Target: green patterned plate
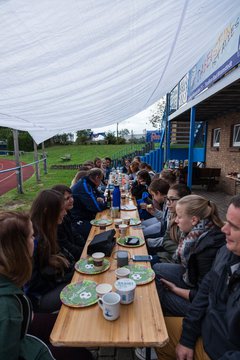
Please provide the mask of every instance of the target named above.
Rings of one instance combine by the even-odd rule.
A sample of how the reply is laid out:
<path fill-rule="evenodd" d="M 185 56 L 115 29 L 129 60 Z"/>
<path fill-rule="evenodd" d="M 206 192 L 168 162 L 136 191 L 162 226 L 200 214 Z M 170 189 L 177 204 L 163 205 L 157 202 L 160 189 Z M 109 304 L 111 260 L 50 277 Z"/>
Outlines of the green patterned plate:
<path fill-rule="evenodd" d="M 86 274 L 98 274 L 104 272 L 109 269 L 110 265 L 110 261 L 105 258 L 103 264 L 103 268 L 100 270 L 96 271 L 93 264 L 93 260 L 91 257 L 87 259 L 81 259 L 77 262 L 75 264 L 75 268 L 78 272 Z"/>
<path fill-rule="evenodd" d="M 125 247 L 130 247 L 132 248 L 139 247 L 145 244 L 145 240 L 139 237 L 135 236 L 127 236 L 123 238 L 118 238 L 117 241 L 118 244 Z M 130 245 L 126 244 L 126 240 L 130 237 L 139 239 L 139 244 L 137 245 Z"/>
<path fill-rule="evenodd" d="M 141 220 L 137 218 L 130 218 L 130 226 L 134 226 L 139 225 L 141 224 Z"/>
<path fill-rule="evenodd" d="M 137 285 L 141 285 L 146 284 L 152 281 L 155 277 L 155 273 L 152 269 L 151 267 L 148 267 L 144 265 L 129 265 L 124 267 L 128 268 L 130 271 L 129 278 L 130 278 L 135 281 Z"/>
<path fill-rule="evenodd" d="M 103 225 L 107 226 L 111 225 L 113 221 L 109 219 L 98 219 L 100 220 L 95 219 L 90 221 L 91 225 L 98 226 L 105 226 Z"/>
<path fill-rule="evenodd" d="M 68 285 L 64 287 L 60 294 L 60 298 L 63 304 L 64 304 L 71 307 L 86 307 L 95 304 L 98 300 L 97 294 L 96 291 L 96 282 L 88 280 L 84 280 L 79 282 L 68 284 Z"/>

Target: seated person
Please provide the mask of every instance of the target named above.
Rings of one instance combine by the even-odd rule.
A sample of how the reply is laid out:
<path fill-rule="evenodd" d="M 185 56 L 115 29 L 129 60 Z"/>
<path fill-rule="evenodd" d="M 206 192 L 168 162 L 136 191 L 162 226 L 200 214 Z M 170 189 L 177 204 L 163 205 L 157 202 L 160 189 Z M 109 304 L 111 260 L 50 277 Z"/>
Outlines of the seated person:
<path fill-rule="evenodd" d="M 175 220 L 182 233 L 174 258 L 176 263 L 159 263 L 154 265 L 153 268 L 156 274 L 156 280 L 157 288 L 164 314 L 170 314 L 176 316 L 184 316 L 187 312 L 201 282 L 203 278 L 211 268 L 212 265 L 219 248 L 223 246 L 225 242 L 225 236 L 221 231 L 222 222 L 218 215 L 217 209 L 215 204 L 200 196 L 196 195 L 189 195 L 178 200 L 176 207 L 176 212 L 177 216 Z"/>
<path fill-rule="evenodd" d="M 175 221 L 176 217 L 176 209 L 177 201 L 183 197 L 191 194 L 191 191 L 187 185 L 183 184 L 175 184 L 169 188 L 168 195 L 167 193 L 166 203 L 168 210 L 169 217 L 168 222 L 167 229 L 163 237 L 155 238 L 150 238 L 146 239 L 146 243 L 148 248 L 148 252 L 153 255 L 152 265 L 158 262 L 173 262 L 172 258 L 177 248 L 179 242 L 180 236 L 180 230 L 177 225 Z"/>
<path fill-rule="evenodd" d="M 83 177 L 88 175 L 89 171 L 90 170 L 79 170 L 74 177 L 71 183 L 71 187 L 72 187 Z"/>
<path fill-rule="evenodd" d="M 63 195 L 57 191 L 53 190 L 43 190 L 38 195 L 33 202 L 30 212 L 34 230 L 34 249 L 33 270 L 31 279 L 25 286 L 25 291 L 31 300 L 33 305 L 34 311 L 50 313 L 59 310 L 61 306 L 60 293 L 64 286 L 70 282 L 74 272 L 75 259 L 65 248 L 60 249 L 57 242 L 57 226 L 63 221 L 63 217 L 66 215 L 64 199 Z"/>
<path fill-rule="evenodd" d="M 131 193 L 135 198 L 137 200 L 141 199 L 144 192 L 148 192 L 148 186 L 149 186 L 151 182 L 151 178 L 147 170 L 142 170 L 138 172 L 136 181 L 133 182 L 131 188 Z"/>
<path fill-rule="evenodd" d="M 177 179 L 175 171 L 171 169 L 164 169 L 160 172 L 159 177 L 159 178 L 166 181 L 169 185 L 170 186 L 174 185 L 175 184 L 176 184 Z"/>
<path fill-rule="evenodd" d="M 157 209 L 154 204 L 154 203 L 150 206 L 145 205 L 146 210 L 153 216 L 153 218 L 142 221 L 143 231 L 145 238 L 150 237 L 157 237 L 161 236 L 165 233 L 167 226 L 167 208 L 165 200 L 169 189 L 169 184 L 161 179 L 157 179 L 152 181 L 148 189 L 148 190 L 152 197 L 154 201 L 160 205 L 161 210 Z"/>
<path fill-rule="evenodd" d="M 178 318 L 165 317 L 166 324 L 169 336 L 169 342 L 165 347 L 156 349 L 159 359 L 176 359 L 183 360 L 187 359 L 204 360 L 236 360 L 240 359 L 240 335 L 239 328 L 240 308 L 238 307 L 240 295 L 240 195 L 236 195 L 230 202 L 227 213 L 225 225 L 221 228 L 226 237 L 226 246 L 223 246 L 218 253 L 212 268 L 204 278 L 192 303 L 184 319 Z"/>
<path fill-rule="evenodd" d="M 88 175 L 84 177 L 76 184 L 72 188 L 72 193 L 74 201 L 73 208 L 70 210 L 73 218 L 73 224 L 74 230 L 80 233 L 84 238 L 86 240 L 90 231 L 91 227 L 90 221 L 94 219 L 97 213 L 102 211 L 106 209 L 106 204 L 104 200 L 104 196 L 98 190 L 98 188 L 101 183 L 103 179 L 103 173 L 101 169 L 97 168 L 94 168 L 90 170 Z"/>
<path fill-rule="evenodd" d="M 32 314 L 30 302 L 24 294 L 22 290 L 24 283 L 28 281 L 31 276 L 32 268 L 32 258 L 34 246 L 33 239 L 33 228 L 29 216 L 24 214 L 11 212 L 0 213 L 0 312 L 0 329 L 1 333 L 0 340 L 0 356 L 1 360 L 10 359 L 54 359 L 46 345 L 38 339 L 27 334 L 29 323 L 32 318 Z"/>
<path fill-rule="evenodd" d="M 64 197 L 66 214 L 63 219 L 62 223 L 58 225 L 57 230 L 57 239 L 60 249 L 64 248 L 68 250 L 73 256 L 76 261 L 78 261 L 84 248 L 85 242 L 84 238 L 72 228 L 72 217 L 70 211 L 73 207 L 73 202 L 74 202 L 71 189 L 64 185 L 55 185 L 52 189 L 61 192 Z"/>
<path fill-rule="evenodd" d="M 55 347 L 48 341 L 56 318 L 56 314 L 33 314 L 30 301 L 24 294 L 22 290 L 23 285 L 30 279 L 32 271 L 32 259 L 34 248 L 33 227 L 29 215 L 23 214 L 19 212 L 2 212 L 0 215 L 0 306 L 0 359 L 43 360 L 63 360 L 67 359 L 76 360 L 81 358 L 88 360 L 92 359 L 91 353 L 87 350 L 83 348 L 77 348 Z"/>
<path fill-rule="evenodd" d="M 144 162 L 141 162 L 139 166 L 140 170 L 147 170 L 151 178 L 152 181 L 153 179 L 156 174 L 153 170 L 151 166 L 148 164 Z"/>
<path fill-rule="evenodd" d="M 130 173 L 130 169 L 131 159 L 127 158 L 125 160 L 124 158 L 124 163 L 122 168 L 122 172 L 125 174 L 129 174 Z"/>
<path fill-rule="evenodd" d="M 140 165 L 141 161 L 141 157 L 139 156 L 134 156 L 133 161 L 135 161 L 139 163 Z"/>
<path fill-rule="evenodd" d="M 109 176 L 112 169 L 112 161 L 110 157 L 105 157 L 106 167 L 106 172 L 105 177 L 106 183 L 109 179 Z"/>
<path fill-rule="evenodd" d="M 137 174 L 139 170 L 139 162 L 137 161 L 132 161 L 129 167 L 129 180 L 133 181 L 136 180 Z"/>
<path fill-rule="evenodd" d="M 101 169 L 102 163 L 102 162 L 101 158 L 97 157 L 96 157 L 93 162 L 94 166 L 94 168 L 98 168 Z"/>

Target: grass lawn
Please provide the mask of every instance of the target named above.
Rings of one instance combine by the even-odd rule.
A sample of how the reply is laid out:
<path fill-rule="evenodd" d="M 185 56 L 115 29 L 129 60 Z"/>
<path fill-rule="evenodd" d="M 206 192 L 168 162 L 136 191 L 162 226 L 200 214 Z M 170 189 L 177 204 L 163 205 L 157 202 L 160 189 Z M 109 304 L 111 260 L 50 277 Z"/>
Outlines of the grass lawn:
<path fill-rule="evenodd" d="M 30 207 L 33 200 L 41 189 L 51 188 L 53 185 L 60 184 L 70 185 L 72 179 L 77 171 L 75 170 L 56 170 L 50 169 L 51 165 L 74 164 L 80 164 L 87 160 L 92 160 L 96 157 L 103 157 L 108 156 L 112 157 L 116 156 L 121 157 L 125 154 L 137 149 L 142 148 L 143 145 L 78 145 L 56 146 L 46 148 L 47 158 L 48 174 L 44 175 L 43 168 L 43 164 L 40 165 L 41 181 L 37 184 L 35 174 L 23 183 L 24 194 L 18 194 L 16 189 L 14 189 L 5 194 L 0 196 L 0 210 L 28 210 Z M 29 163 L 33 163 L 33 153 L 26 153 L 20 157 L 22 162 Z M 71 160 L 64 162 L 60 158 L 66 154 L 71 154 Z M 10 156 L 4 157 L 2 159 L 7 159 L 14 160 L 14 158 Z"/>

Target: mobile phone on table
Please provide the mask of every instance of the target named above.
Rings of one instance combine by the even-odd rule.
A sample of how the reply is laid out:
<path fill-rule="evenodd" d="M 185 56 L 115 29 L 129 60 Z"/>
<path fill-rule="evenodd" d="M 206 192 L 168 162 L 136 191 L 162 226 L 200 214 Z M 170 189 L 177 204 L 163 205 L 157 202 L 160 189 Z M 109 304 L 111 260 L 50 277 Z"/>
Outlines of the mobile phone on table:
<path fill-rule="evenodd" d="M 152 260 L 152 256 L 150 255 L 133 255 L 132 258 L 133 261 L 142 262 L 140 261 L 147 262 L 145 261 L 150 261 Z"/>
<path fill-rule="evenodd" d="M 138 238 L 134 237 L 128 237 L 125 242 L 126 245 L 139 245 L 139 243 L 140 243 Z"/>

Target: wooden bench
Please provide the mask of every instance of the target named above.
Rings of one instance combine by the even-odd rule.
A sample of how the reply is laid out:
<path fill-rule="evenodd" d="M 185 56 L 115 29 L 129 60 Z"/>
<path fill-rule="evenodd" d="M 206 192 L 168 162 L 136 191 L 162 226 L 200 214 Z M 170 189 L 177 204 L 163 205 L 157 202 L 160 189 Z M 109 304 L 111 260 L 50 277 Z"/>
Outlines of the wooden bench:
<path fill-rule="evenodd" d="M 60 158 L 62 159 L 60 160 L 65 161 L 70 161 L 71 159 L 71 154 L 66 154 Z"/>
<path fill-rule="evenodd" d="M 208 191 L 213 189 L 219 182 L 219 180 L 215 178 L 219 178 L 221 174 L 221 168 L 193 168 L 193 172 L 192 183 L 194 185 L 202 185 L 202 186 L 206 185 Z"/>

